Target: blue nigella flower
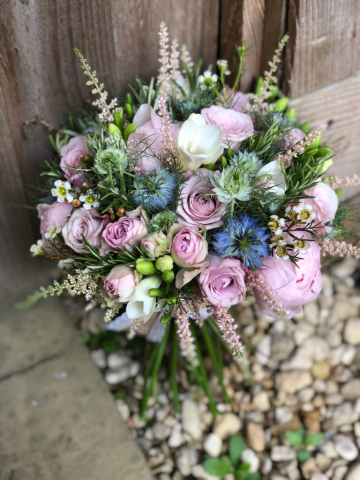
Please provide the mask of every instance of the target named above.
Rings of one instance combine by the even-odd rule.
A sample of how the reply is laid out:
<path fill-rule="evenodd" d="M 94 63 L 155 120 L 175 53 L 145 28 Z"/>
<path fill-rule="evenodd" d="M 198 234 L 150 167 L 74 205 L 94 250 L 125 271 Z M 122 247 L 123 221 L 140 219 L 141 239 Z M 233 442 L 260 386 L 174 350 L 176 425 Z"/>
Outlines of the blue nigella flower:
<path fill-rule="evenodd" d="M 261 266 L 261 258 L 269 256 L 270 252 L 268 245 L 266 242 L 270 235 L 266 233 L 266 228 L 261 226 L 258 219 L 245 214 L 234 220 L 228 220 L 224 227 L 214 235 L 213 248 L 215 253 L 223 257 L 235 257 L 240 259 L 244 267 L 252 268 Z"/>
<path fill-rule="evenodd" d="M 149 174 L 134 177 L 134 183 L 132 187 L 131 198 L 136 205 L 142 205 L 147 210 L 152 211 L 164 209 L 167 205 L 171 205 L 173 203 L 178 180 L 176 175 L 158 167 L 157 170 Z"/>

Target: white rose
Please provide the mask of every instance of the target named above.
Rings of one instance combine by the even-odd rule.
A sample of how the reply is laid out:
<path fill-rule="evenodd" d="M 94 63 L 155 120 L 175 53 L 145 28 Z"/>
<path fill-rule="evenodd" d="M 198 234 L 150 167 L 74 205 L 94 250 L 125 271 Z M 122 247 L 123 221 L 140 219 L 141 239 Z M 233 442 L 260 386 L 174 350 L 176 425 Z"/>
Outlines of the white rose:
<path fill-rule="evenodd" d="M 202 115 L 198 114 L 191 114 L 188 120 L 186 120 L 176 134 L 176 144 L 179 154 L 179 160 L 184 169 L 197 170 L 202 164 L 207 165 L 213 162 L 222 154 L 224 149 L 221 144 L 221 139 L 222 133 L 221 128 L 217 125 L 207 125 Z"/>
<path fill-rule="evenodd" d="M 149 290 L 153 288 L 159 288 L 162 282 L 161 278 L 155 274 L 153 275 L 148 275 L 145 279 L 141 280 L 137 286 L 136 286 L 134 295 L 131 298 L 126 308 L 126 313 L 130 319 L 135 319 L 142 318 L 144 323 L 149 320 L 152 315 L 155 311 L 156 299 L 149 296 Z"/>
<path fill-rule="evenodd" d="M 269 191 L 274 193 L 278 196 L 283 196 L 286 190 L 286 186 L 285 177 L 282 171 L 279 161 L 275 160 L 265 165 L 265 166 L 260 169 L 256 176 L 257 179 L 261 177 L 268 182 L 266 182 L 266 186 L 270 186 Z"/>

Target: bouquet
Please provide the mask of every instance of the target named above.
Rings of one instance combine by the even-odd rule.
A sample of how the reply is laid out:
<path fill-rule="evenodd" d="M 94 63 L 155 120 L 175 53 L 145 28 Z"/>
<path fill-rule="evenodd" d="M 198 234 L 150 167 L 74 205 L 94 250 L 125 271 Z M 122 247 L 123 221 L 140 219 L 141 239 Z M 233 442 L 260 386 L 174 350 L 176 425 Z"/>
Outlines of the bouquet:
<path fill-rule="evenodd" d="M 309 124 L 297 125 L 294 111 L 276 87 L 276 71 L 287 36 L 282 40 L 264 77 L 259 79 L 255 93 L 246 95 L 240 91 L 246 47 L 237 47 L 236 77 L 232 87 L 227 85 L 226 78 L 230 71 L 226 60 L 218 60 L 215 73 L 211 65 L 205 71 L 200 60 L 195 66 L 185 45 L 180 49 L 175 39 L 170 47 L 166 25 L 160 25 L 160 67 L 158 76 L 146 84 L 139 78 L 124 99 L 108 101 L 108 94 L 80 52 L 75 50 L 92 90 L 98 97 L 94 103 L 100 114 L 81 112 L 51 138 L 55 153 L 44 174 L 43 197 L 37 207 L 41 223 L 41 240 L 31 247 L 32 253 L 56 259 L 68 275 L 65 281 L 39 291 L 30 301 L 49 294 L 59 294 L 64 290 L 85 296 L 91 306 L 100 303 L 105 309 L 105 320 L 129 329 L 130 336 L 147 326 L 156 341 L 166 342 L 171 327 L 177 334 L 181 351 L 189 365 L 199 365 L 196 328 L 210 315 L 211 328 L 236 358 L 241 356 L 243 347 L 229 308 L 244 301 L 248 295 L 254 295 L 259 309 L 273 317 L 292 317 L 300 312 L 302 306 L 316 299 L 321 290 L 320 254 L 359 255 L 359 249 L 343 242 L 346 232 L 344 222 L 349 212 L 339 205 L 340 186 L 358 179 L 321 178 L 332 163 L 333 150 L 321 144 L 321 131 L 309 131 Z"/>

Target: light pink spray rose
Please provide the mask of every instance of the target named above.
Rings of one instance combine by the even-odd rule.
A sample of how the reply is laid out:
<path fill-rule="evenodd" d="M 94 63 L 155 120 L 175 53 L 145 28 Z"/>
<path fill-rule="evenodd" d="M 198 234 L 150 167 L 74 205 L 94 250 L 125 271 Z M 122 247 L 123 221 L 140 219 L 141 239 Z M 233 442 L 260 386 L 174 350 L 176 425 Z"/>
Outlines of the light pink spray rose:
<path fill-rule="evenodd" d="M 202 294 L 207 301 L 213 305 L 226 307 L 237 304 L 243 301 L 246 297 L 245 274 L 240 261 L 233 258 L 224 259 L 218 256 L 210 254 L 208 257 L 209 261 L 209 265 L 197 278 Z"/>
<path fill-rule="evenodd" d="M 201 233 L 197 227 L 187 227 L 183 224 L 175 224 L 169 229 L 168 237 L 170 241 L 172 240 L 170 252 L 174 263 L 182 269 L 176 274 L 176 288 L 180 288 L 191 280 L 208 266 L 209 262 L 206 258 L 208 251 L 208 244 L 205 237 Z"/>
<path fill-rule="evenodd" d="M 108 224 L 102 234 L 104 241 L 102 247 L 101 254 L 106 254 L 107 251 L 116 251 L 120 247 L 127 247 L 130 245 L 135 245 L 139 244 L 141 239 L 148 233 L 147 227 L 143 217 L 130 217 L 126 216 L 113 223 Z"/>
<path fill-rule="evenodd" d="M 207 124 L 211 124 L 220 126 L 222 130 L 222 145 L 225 147 L 229 146 L 233 147 L 250 136 L 254 133 L 254 128 L 252 120 L 249 115 L 230 109 L 223 108 L 222 106 L 217 106 L 213 105 L 212 107 L 201 109 L 201 114 L 204 118 Z"/>
<path fill-rule="evenodd" d="M 302 255 L 303 259 L 298 261 L 298 267 L 288 260 L 279 260 L 274 256 L 263 259 L 264 268 L 257 273 L 263 275 L 265 281 L 275 292 L 278 298 L 288 312 L 290 318 L 300 313 L 302 306 L 315 300 L 321 292 L 322 285 L 320 267 L 320 252 L 316 243 L 311 241 L 306 255 Z M 260 296 L 260 292 L 255 288 L 255 298 L 260 309 L 271 317 L 278 318 L 279 315 L 274 312 Z"/>
<path fill-rule="evenodd" d="M 85 146 L 85 138 L 83 135 L 74 137 L 65 145 L 60 149 L 60 158 L 61 156 L 60 166 L 64 173 L 65 178 L 76 187 L 78 187 L 86 181 L 85 174 L 74 169 L 75 168 L 82 168 L 81 157 L 88 155 Z"/>
<path fill-rule="evenodd" d="M 103 280 L 105 288 L 110 298 L 114 301 L 120 303 L 124 303 L 128 302 L 135 293 L 135 289 L 139 282 L 139 278 L 135 271 L 131 268 L 123 265 L 114 267 Z"/>
<path fill-rule="evenodd" d="M 41 223 L 40 227 L 43 243 L 43 247 L 46 252 L 46 240 L 45 235 L 48 231 L 49 227 L 57 225 L 61 228 L 65 225 L 66 218 L 70 214 L 73 207 L 72 204 L 65 202 L 55 202 L 50 205 L 48 204 L 41 204 L 37 205 L 38 213 Z"/>
<path fill-rule="evenodd" d="M 214 177 L 214 172 L 204 168 L 195 171 L 185 182 L 182 187 L 179 204 L 177 208 L 177 212 L 179 216 L 179 221 L 186 225 L 191 226 L 205 227 L 207 230 L 220 227 L 224 222 L 222 218 L 226 210 L 226 206 L 218 200 L 217 195 L 211 195 L 213 192 L 213 187 L 209 180 Z"/>
<path fill-rule="evenodd" d="M 133 121 L 136 125 L 136 131 L 129 136 L 129 141 L 134 140 L 135 145 L 142 141 L 146 140 L 148 147 L 139 162 L 139 166 L 143 172 L 151 172 L 159 166 L 159 160 L 153 155 L 159 155 L 164 147 L 163 140 L 163 134 L 161 131 L 161 119 L 149 104 L 142 104 L 135 115 Z M 179 126 L 171 124 L 170 131 L 174 138 Z"/>
<path fill-rule="evenodd" d="M 101 247 L 101 235 L 108 220 L 108 215 L 100 216 L 95 209 L 86 210 L 81 207 L 73 212 L 70 218 L 65 224 L 62 230 L 65 243 L 74 250 L 79 253 L 88 253 L 89 251 L 83 239 L 82 234 L 88 242 L 91 246 Z"/>
<path fill-rule="evenodd" d="M 315 198 L 311 198 L 303 199 L 302 203 L 306 204 L 310 204 L 313 208 L 317 215 L 315 222 L 316 223 L 320 222 L 324 223 L 332 221 L 335 217 L 336 212 L 338 208 L 338 197 L 333 189 L 328 185 L 321 181 L 319 181 L 316 186 L 309 189 L 304 192 L 307 195 Z M 316 229 L 319 234 L 325 233 L 325 228 L 323 229 Z"/>

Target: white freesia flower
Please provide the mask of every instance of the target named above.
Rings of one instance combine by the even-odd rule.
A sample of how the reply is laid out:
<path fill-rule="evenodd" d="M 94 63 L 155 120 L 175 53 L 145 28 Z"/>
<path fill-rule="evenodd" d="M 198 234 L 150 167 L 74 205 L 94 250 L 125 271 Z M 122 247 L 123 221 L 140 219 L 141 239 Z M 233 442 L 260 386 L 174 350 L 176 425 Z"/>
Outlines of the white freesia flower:
<path fill-rule="evenodd" d="M 139 282 L 135 289 L 135 293 L 134 294 L 127 305 L 126 312 L 129 318 L 134 319 L 142 318 L 144 323 L 150 319 L 155 310 L 156 298 L 150 297 L 149 294 L 149 290 L 155 288 L 159 288 L 162 282 L 161 277 L 155 274 L 153 275 L 149 275 Z"/>
<path fill-rule="evenodd" d="M 70 203 L 74 200 L 73 196 L 68 192 L 71 188 L 71 184 L 65 181 L 57 180 L 53 183 L 56 188 L 52 188 L 51 192 L 52 196 L 57 197 L 57 201 L 61 203 L 62 203 L 66 200 Z"/>
<path fill-rule="evenodd" d="M 286 186 L 285 177 L 282 171 L 280 164 L 276 159 L 263 167 L 257 172 L 256 179 L 261 177 L 267 180 L 267 185 L 270 185 L 269 191 L 274 193 L 278 196 L 283 196 L 286 190 Z"/>
<path fill-rule="evenodd" d="M 191 114 L 188 120 L 186 120 L 176 134 L 176 144 L 179 154 L 179 160 L 184 169 L 197 170 L 202 164 L 206 165 L 212 163 L 222 154 L 224 149 L 221 145 L 221 128 L 217 125 L 207 125 L 201 114 Z"/>

